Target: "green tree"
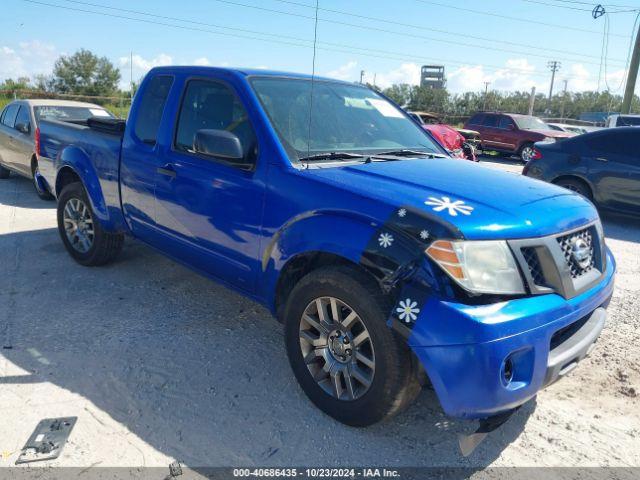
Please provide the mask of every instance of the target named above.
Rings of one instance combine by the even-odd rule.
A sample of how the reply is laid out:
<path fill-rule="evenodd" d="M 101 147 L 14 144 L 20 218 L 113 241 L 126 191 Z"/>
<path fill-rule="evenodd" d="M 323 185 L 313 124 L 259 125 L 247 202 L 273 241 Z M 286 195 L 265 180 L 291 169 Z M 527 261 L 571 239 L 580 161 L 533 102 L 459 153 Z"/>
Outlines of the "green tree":
<path fill-rule="evenodd" d="M 5 82 L 0 83 L 0 89 L 5 90 L 26 90 L 30 88 L 30 81 L 28 77 L 20 77 L 16 80 L 9 78 L 4 81 Z"/>
<path fill-rule="evenodd" d="M 70 56 L 62 56 L 55 62 L 51 84 L 52 90 L 57 93 L 65 93 L 81 95 L 96 95 L 109 96 L 117 92 L 118 83 L 120 79 L 120 71 L 105 57 L 99 57 L 87 50 L 82 49 Z"/>
<path fill-rule="evenodd" d="M 412 97 L 412 94 L 414 87 L 408 84 L 395 84 L 388 88 L 383 91 L 384 95 L 391 99 L 399 105 L 402 106 L 408 105 Z"/>

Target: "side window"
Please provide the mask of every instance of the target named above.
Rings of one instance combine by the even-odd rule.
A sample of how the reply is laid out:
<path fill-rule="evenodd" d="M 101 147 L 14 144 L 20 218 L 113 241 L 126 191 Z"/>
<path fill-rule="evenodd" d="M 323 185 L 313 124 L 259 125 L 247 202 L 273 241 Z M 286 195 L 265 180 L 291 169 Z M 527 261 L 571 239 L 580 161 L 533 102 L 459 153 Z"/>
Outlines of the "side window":
<path fill-rule="evenodd" d="M 8 127 L 13 128 L 14 126 L 19 107 L 19 104 L 11 104 L 6 108 L 2 118 L 2 124 Z"/>
<path fill-rule="evenodd" d="M 135 136 L 144 143 L 155 144 L 157 139 L 157 135 L 166 102 L 173 80 L 173 76 L 163 75 L 158 75 L 152 79 L 146 87 L 139 101 L 138 110 L 134 130 Z"/>
<path fill-rule="evenodd" d="M 208 80 L 191 80 L 187 84 L 184 94 L 178 120 L 175 142 L 175 149 L 179 151 L 194 153 L 193 146 L 195 136 L 198 130 L 204 129 L 223 130 L 234 134 L 240 139 L 244 152 L 246 163 L 254 163 L 256 159 L 256 138 L 243 105 L 230 88 L 223 84 Z"/>
<path fill-rule="evenodd" d="M 483 121 L 483 126 L 488 127 L 497 127 L 498 125 L 498 117 L 495 115 L 486 115 Z"/>
<path fill-rule="evenodd" d="M 640 160 L 637 155 L 637 140 L 638 134 L 634 132 L 618 132 L 612 131 L 589 139 L 585 142 L 589 149 L 593 150 L 598 154 L 602 155 L 611 154 L 625 156 L 630 159 L 627 163 L 640 164 Z"/>
<path fill-rule="evenodd" d="M 512 119 L 506 116 L 501 116 L 500 119 L 499 124 L 499 128 L 504 129 L 506 130 L 510 128 L 511 125 L 515 125 Z"/>
<path fill-rule="evenodd" d="M 469 124 L 472 125 L 482 125 L 482 123 L 484 115 L 480 114 L 476 114 L 469 120 Z"/>
<path fill-rule="evenodd" d="M 20 124 L 24 124 L 27 128 L 28 131 L 30 131 L 30 123 L 29 107 L 22 105 L 19 110 L 15 122 L 14 129 Z"/>

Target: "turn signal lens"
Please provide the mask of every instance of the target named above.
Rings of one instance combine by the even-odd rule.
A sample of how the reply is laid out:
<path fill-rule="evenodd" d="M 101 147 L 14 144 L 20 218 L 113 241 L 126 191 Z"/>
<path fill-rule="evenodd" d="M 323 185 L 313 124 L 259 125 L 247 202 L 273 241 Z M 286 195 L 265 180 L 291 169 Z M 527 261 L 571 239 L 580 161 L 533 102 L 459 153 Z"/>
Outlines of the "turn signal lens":
<path fill-rule="evenodd" d="M 524 286 L 514 258 L 506 242 L 502 241 L 459 241 L 437 240 L 426 249 L 425 253 L 434 261 L 454 280 L 465 289 L 478 293 L 507 294 L 520 294 L 525 293 Z"/>

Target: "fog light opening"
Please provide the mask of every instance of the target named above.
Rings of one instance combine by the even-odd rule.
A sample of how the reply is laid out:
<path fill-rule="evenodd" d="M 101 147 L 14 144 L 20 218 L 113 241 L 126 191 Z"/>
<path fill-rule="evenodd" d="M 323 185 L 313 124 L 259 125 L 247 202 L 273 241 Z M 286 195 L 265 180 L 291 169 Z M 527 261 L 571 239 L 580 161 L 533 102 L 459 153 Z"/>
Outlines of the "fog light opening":
<path fill-rule="evenodd" d="M 503 371 L 503 378 L 506 385 L 509 385 L 513 379 L 514 372 L 513 363 L 510 357 L 505 361 Z"/>

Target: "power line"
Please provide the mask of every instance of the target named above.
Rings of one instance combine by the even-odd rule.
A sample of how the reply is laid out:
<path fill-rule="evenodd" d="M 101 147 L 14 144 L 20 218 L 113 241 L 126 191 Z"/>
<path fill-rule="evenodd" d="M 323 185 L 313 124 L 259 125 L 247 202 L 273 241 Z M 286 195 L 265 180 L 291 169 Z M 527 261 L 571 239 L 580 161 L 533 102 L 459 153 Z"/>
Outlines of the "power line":
<path fill-rule="evenodd" d="M 566 9 L 577 11 L 592 12 L 594 9 L 587 9 L 570 6 L 551 3 L 546 2 L 538 0 L 521 0 L 528 3 L 529 3 Z M 638 8 L 629 7 L 634 9 L 624 10 L 615 10 L 607 13 L 625 13 L 638 11 Z"/>
<path fill-rule="evenodd" d="M 498 18 L 525 23 L 531 25 L 538 25 L 555 28 L 593 34 L 599 34 L 600 32 L 593 30 L 579 28 L 566 25 L 556 24 L 521 17 L 509 16 L 480 10 L 476 10 L 437 2 L 429 0 L 414 0 L 414 1 L 425 4 L 433 5 L 445 8 L 472 13 L 479 15 L 488 16 Z M 619 34 L 612 34 L 612 36 L 627 38 L 625 35 Z"/>
<path fill-rule="evenodd" d="M 583 5 L 587 5 L 592 7 L 595 6 L 594 2 L 592 1 L 567 0 L 566 0 L 551 0 L 558 3 L 566 3 Z M 607 4 L 603 4 L 604 7 L 623 8 L 640 8 L 637 6 L 624 5 L 620 5 L 605 3 Z"/>
<path fill-rule="evenodd" d="M 324 8 L 320 7 L 320 11 L 358 18 L 378 22 L 416 29 L 424 31 L 426 26 L 401 22 L 388 19 L 370 16 L 347 11 Z M 539 45 L 534 45 L 508 41 L 485 37 L 466 34 L 428 27 L 429 31 L 466 38 L 521 47 L 539 50 Z M 579 52 L 568 51 L 565 49 L 561 49 L 545 48 L 545 50 L 560 53 L 598 59 L 600 56 L 584 54 Z M 281 3 L 313 9 L 314 7 L 310 5 L 291 0 L 272 0 Z M 328 18 L 321 21 L 332 22 Z M 480 46 L 476 45 L 477 48 L 483 48 Z M 64 0 L 68 2 L 74 0 Z M 618 61 L 622 64 L 622 59 Z"/>
<path fill-rule="evenodd" d="M 200 25 L 209 25 L 214 27 L 243 32 L 239 33 L 220 32 L 198 27 L 192 27 L 116 14 L 82 9 L 74 7 L 53 4 L 36 0 L 23 0 L 24 2 L 67 10 L 151 24 L 224 36 L 228 36 L 268 42 L 303 48 L 312 48 L 312 46 L 268 37 L 283 37 L 277 34 L 257 32 L 249 30 L 225 27 L 182 19 L 178 20 L 187 23 L 196 23 Z M 414 56 L 410 58 L 401 53 L 363 47 L 359 47 L 329 42 L 318 42 L 324 45 L 338 48 L 328 48 L 320 45 L 317 49 L 367 57 L 406 61 L 420 60 L 430 62 L 441 61 L 457 65 L 466 66 L 473 65 L 473 62 L 452 61 L 448 59 L 427 58 Z M 524 68 L 483 65 L 488 70 L 513 72 L 535 76 L 542 76 L 542 73 L 536 73 Z M 287 36 L 283 38 L 304 42 L 312 41 L 296 37 Z M 134 11 L 140 15 L 146 15 L 146 12 Z M 367 52 L 373 52 L 376 54 L 358 52 L 353 50 L 359 50 Z M 255 37 L 255 35 L 260 35 L 268 38 Z M 103 7 L 113 9 L 116 7 Z M 248 32 L 252 35 L 244 35 Z"/>
<path fill-rule="evenodd" d="M 346 26 L 363 29 L 368 31 L 372 30 L 399 36 L 403 38 L 410 37 L 442 43 L 482 49 L 490 48 L 493 50 L 542 58 L 547 58 L 547 55 L 527 52 L 518 51 L 495 47 L 481 46 L 473 44 L 435 38 L 422 35 L 411 34 L 406 32 L 400 32 L 381 28 L 322 18 L 320 21 Z M 273 13 L 303 18 L 314 19 L 311 16 L 264 7 L 256 5 L 247 4 L 232 0 L 211 0 L 216 2 L 226 4 Z M 565 57 L 557 57 L 567 61 L 578 62 L 595 65 L 599 63 Z"/>

